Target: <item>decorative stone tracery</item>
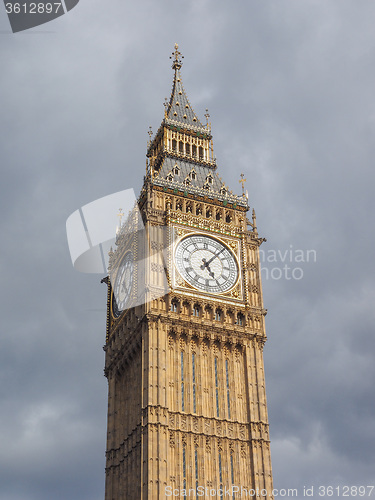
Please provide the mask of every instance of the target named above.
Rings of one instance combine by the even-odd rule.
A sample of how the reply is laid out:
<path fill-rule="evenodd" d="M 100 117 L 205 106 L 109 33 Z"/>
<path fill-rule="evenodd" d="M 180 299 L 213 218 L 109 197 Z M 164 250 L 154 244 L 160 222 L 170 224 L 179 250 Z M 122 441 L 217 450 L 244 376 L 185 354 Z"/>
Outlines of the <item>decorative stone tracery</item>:
<path fill-rule="evenodd" d="M 148 146 L 147 172 L 138 204 L 146 230 L 151 232 L 147 272 L 166 277 L 170 292 L 162 297 L 150 290 L 151 301 L 130 309 L 116 319 L 107 312 L 106 373 L 109 383 L 106 482 L 106 500 L 113 500 L 162 498 L 168 482 L 179 488 L 186 482 L 187 488 L 195 488 L 196 473 L 200 484 L 218 488 L 220 474 L 229 486 L 232 465 L 234 478 L 244 487 L 272 490 L 272 479 L 262 350 L 266 339 L 260 277 L 259 247 L 264 240 L 258 236 L 255 217 L 250 221 L 246 220 L 247 202 L 245 196 L 235 196 L 217 175 L 210 128 L 200 123 L 187 100 L 179 75 L 181 61 L 177 47 L 173 61 L 175 77 L 171 100 L 166 106 L 165 119 Z M 239 268 L 239 281 L 233 288 L 224 294 L 203 293 L 185 282 L 174 270 L 174 251 L 176 240 L 192 233 L 203 233 L 221 240 L 235 255 Z M 118 263 L 122 246 L 126 241 L 125 233 L 118 236 L 118 249 L 111 253 L 110 266 Z M 153 237 L 156 227 L 167 227 L 160 237 Z M 107 303 L 110 309 L 111 290 L 109 281 Z M 161 172 L 166 159 L 169 170 Z M 141 275 L 135 273 L 136 280 L 141 280 Z"/>

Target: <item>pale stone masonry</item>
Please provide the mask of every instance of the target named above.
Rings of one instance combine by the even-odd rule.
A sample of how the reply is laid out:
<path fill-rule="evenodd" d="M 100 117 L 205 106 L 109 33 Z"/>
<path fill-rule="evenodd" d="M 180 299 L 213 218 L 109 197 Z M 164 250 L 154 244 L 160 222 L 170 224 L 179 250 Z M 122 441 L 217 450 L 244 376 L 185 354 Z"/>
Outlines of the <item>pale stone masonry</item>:
<path fill-rule="evenodd" d="M 110 267 L 120 269 L 125 255 L 133 257 L 133 264 L 123 269 L 118 287 L 129 306 L 122 313 L 116 310 L 111 282 L 107 278 L 108 298 L 105 374 L 108 379 L 108 419 L 105 500 L 152 500 L 168 498 L 169 491 L 178 490 L 178 497 L 194 498 L 193 493 L 206 488 L 218 492 L 213 498 L 220 498 L 219 489 L 235 487 L 267 491 L 263 498 L 272 499 L 272 476 L 263 355 L 263 349 L 266 339 L 258 247 L 265 241 L 258 235 L 254 210 L 250 222 L 245 215 L 249 209 L 247 197 L 233 195 L 217 174 L 209 122 L 203 127 L 192 109 L 183 88 L 180 74 L 181 60 L 177 45 L 173 57 L 174 81 L 170 100 L 166 104 L 163 122 L 148 147 L 147 171 L 138 204 L 145 231 L 134 231 L 134 237 L 118 237 L 117 247 L 110 257 Z M 131 307 L 133 297 L 145 294 L 144 304 Z M 138 224 L 136 211 L 127 221 L 127 229 Z M 154 292 L 167 285 L 169 292 L 162 297 Z M 235 488 L 229 498 L 240 498 Z M 228 282 L 230 273 L 233 279 L 233 286 Z M 178 250 L 182 260 L 177 261 Z"/>

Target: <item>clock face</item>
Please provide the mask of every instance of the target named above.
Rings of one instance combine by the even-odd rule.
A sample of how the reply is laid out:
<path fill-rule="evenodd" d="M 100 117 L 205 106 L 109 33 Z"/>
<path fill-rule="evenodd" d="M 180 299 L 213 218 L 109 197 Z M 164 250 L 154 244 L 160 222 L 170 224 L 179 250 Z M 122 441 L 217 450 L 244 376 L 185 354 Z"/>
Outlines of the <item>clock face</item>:
<path fill-rule="evenodd" d="M 116 276 L 115 283 L 113 288 L 112 303 L 112 309 L 114 317 L 118 317 L 121 315 L 122 311 L 128 308 L 128 303 L 133 283 L 133 255 L 129 250 L 124 257 L 120 265 Z"/>
<path fill-rule="evenodd" d="M 211 293 L 222 293 L 227 291 L 234 287 L 238 279 L 239 273 L 237 261 L 231 250 L 221 242 L 211 237 L 202 235 L 191 235 L 182 239 L 177 245 L 175 252 L 175 264 L 178 271 L 185 280 L 196 289 Z"/>

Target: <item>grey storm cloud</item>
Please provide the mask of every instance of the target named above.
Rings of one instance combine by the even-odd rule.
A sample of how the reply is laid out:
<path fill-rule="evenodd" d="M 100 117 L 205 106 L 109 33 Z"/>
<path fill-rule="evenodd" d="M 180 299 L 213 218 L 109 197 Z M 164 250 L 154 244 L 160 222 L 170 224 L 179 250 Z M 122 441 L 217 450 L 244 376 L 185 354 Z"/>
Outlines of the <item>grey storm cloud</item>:
<path fill-rule="evenodd" d="M 375 483 L 374 322 L 374 241 L 372 217 L 374 211 L 375 39 L 373 35 L 374 3 L 366 0 L 359 6 L 351 1 L 296 0 L 231 2 L 207 0 L 182 4 L 168 0 L 131 2 L 81 2 L 67 15 L 27 32 L 12 34 L 4 8 L 0 13 L 0 44 L 1 257 L 0 438 L 0 500 L 102 500 L 104 491 L 107 390 L 103 374 L 106 290 L 100 283 L 101 275 L 84 275 L 73 270 L 64 227 L 68 216 L 89 202 L 132 187 L 137 195 L 143 182 L 148 125 L 156 131 L 162 119 L 164 97 L 169 95 L 173 75 L 168 58 L 176 41 L 185 57 L 181 75 L 191 104 L 200 119 L 209 108 L 219 173 L 233 191 L 240 192 L 239 175 L 245 173 L 250 205 L 256 209 L 259 233 L 268 239 L 261 249 L 284 252 L 289 249 L 316 250 L 315 262 L 263 262 L 263 283 L 268 341 L 264 348 L 274 482 L 276 488 L 297 488 L 301 493 L 304 486 L 370 485 Z M 287 265 L 303 269 L 303 279 L 266 279 L 265 271 Z"/>

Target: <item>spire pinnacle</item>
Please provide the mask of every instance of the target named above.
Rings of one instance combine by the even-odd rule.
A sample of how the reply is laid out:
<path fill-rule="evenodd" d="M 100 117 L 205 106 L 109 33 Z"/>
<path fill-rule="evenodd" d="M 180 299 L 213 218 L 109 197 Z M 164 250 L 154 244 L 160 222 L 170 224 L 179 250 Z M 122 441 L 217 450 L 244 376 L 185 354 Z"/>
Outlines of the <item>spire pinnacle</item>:
<path fill-rule="evenodd" d="M 174 73 L 173 85 L 171 95 L 169 101 L 165 103 L 165 111 L 164 118 L 172 121 L 175 127 L 177 123 L 181 126 L 186 127 L 192 127 L 195 129 L 205 129 L 204 133 L 209 132 L 209 127 L 204 127 L 197 117 L 188 100 L 184 89 L 182 83 L 180 71 L 183 57 L 180 53 L 177 42 L 175 45 L 175 50 L 169 58 L 173 60 L 172 67 L 175 70 Z"/>
<path fill-rule="evenodd" d="M 242 196 L 246 195 L 245 194 L 244 185 L 246 181 L 245 177 L 244 179 L 244 175 L 245 174 L 241 173 L 241 178 L 238 182 L 242 184 Z"/>
<path fill-rule="evenodd" d="M 176 49 L 175 50 L 170 57 L 171 60 L 173 57 L 172 69 L 177 70 L 178 70 L 181 68 L 182 64 L 182 59 L 185 58 L 183 57 L 178 49 L 178 45 L 176 42 L 174 48 Z"/>
<path fill-rule="evenodd" d="M 147 146 L 150 146 L 152 139 L 153 131 L 152 133 L 152 128 L 153 127 L 149 126 L 149 129 L 147 133 L 149 135 L 149 139 L 147 143 Z"/>
<path fill-rule="evenodd" d="M 206 108 L 206 112 L 204 116 L 206 117 L 207 125 L 206 123 L 207 128 L 209 125 L 209 121 L 210 115 L 208 111 L 208 108 Z"/>
<path fill-rule="evenodd" d="M 165 118 L 167 118 L 167 114 L 169 105 L 169 101 L 167 97 L 166 96 L 163 104 L 165 109 Z"/>
<path fill-rule="evenodd" d="M 254 233 L 258 234 L 257 233 L 256 218 L 256 216 L 255 210 L 253 207 L 252 214 L 252 224 Z"/>
<path fill-rule="evenodd" d="M 116 229 L 116 234 L 120 231 L 122 222 L 122 219 L 124 215 L 123 210 L 122 208 L 119 208 L 119 213 L 117 215 L 119 218 L 119 223 Z"/>

